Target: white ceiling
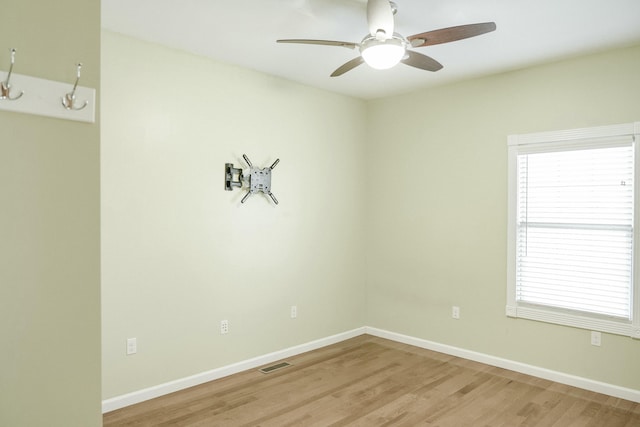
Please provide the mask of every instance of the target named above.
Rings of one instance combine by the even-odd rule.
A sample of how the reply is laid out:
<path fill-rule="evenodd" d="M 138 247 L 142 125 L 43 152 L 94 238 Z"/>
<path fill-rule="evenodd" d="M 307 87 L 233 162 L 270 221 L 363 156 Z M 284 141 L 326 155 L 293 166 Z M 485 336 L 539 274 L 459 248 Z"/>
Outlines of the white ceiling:
<path fill-rule="evenodd" d="M 445 68 L 435 73 L 420 70 L 401 64 L 392 69 L 381 71 L 362 65 L 339 77 L 328 77 L 337 67 L 358 55 L 358 51 L 331 46 L 276 44 L 276 38 L 307 38 L 359 42 L 367 33 L 365 0 L 102 0 L 102 26 L 107 29 L 270 74 L 331 91 L 365 99 L 372 99 L 477 76 L 496 73 L 615 47 L 640 43 L 640 0 L 397 0 L 396 31 L 406 37 L 415 34 L 445 27 L 491 21 L 497 24 L 497 31 L 473 38 L 435 46 L 424 47 L 415 49 L 441 62 Z"/>

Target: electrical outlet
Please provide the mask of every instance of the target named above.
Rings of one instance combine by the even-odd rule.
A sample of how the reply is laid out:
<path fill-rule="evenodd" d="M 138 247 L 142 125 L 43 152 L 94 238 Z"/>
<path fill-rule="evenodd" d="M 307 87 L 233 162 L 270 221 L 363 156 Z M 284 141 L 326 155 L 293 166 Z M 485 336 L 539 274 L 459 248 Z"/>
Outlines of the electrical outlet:
<path fill-rule="evenodd" d="M 452 318 L 455 319 L 460 319 L 460 308 L 457 306 L 453 306 L 452 309 Z"/>
<path fill-rule="evenodd" d="M 229 333 L 229 324 L 228 320 L 221 320 L 220 325 L 220 332 L 221 334 L 225 334 Z"/>
<path fill-rule="evenodd" d="M 126 342 L 127 343 L 126 354 L 128 355 L 132 355 L 137 353 L 137 338 L 128 338 Z"/>
<path fill-rule="evenodd" d="M 591 345 L 596 346 L 601 346 L 601 332 L 593 331 L 591 331 Z"/>
<path fill-rule="evenodd" d="M 293 319 L 297 318 L 297 306 L 293 305 L 290 309 L 290 317 Z"/>

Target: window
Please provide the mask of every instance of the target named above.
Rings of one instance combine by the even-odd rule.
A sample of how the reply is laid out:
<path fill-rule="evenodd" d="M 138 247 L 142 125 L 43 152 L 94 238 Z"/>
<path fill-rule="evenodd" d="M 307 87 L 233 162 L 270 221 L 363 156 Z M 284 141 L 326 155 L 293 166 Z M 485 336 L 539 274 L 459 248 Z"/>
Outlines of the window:
<path fill-rule="evenodd" d="M 618 334 L 640 338 L 640 303 L 638 281 L 634 279 L 636 227 L 635 214 L 635 192 L 637 180 L 635 175 L 636 139 L 640 134 L 640 122 L 630 124 L 523 135 L 509 136 L 509 191 L 507 315 Z"/>

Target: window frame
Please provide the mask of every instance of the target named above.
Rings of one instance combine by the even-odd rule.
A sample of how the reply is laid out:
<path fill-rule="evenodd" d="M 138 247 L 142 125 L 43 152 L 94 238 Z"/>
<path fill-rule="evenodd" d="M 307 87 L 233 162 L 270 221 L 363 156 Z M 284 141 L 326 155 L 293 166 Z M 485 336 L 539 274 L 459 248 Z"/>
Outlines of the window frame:
<path fill-rule="evenodd" d="M 640 275 L 638 271 L 638 252 L 636 245 L 640 245 L 640 233 L 638 229 L 640 210 L 637 209 L 639 205 L 640 165 L 640 121 L 624 124 L 536 133 L 508 135 L 508 211 L 507 252 L 507 293 L 506 316 L 513 318 L 520 318 L 628 336 L 640 339 Z M 633 282 L 631 300 L 632 305 L 631 321 L 593 314 L 518 302 L 516 298 L 517 227 L 518 173 L 517 158 L 520 151 L 525 147 L 529 150 L 536 145 L 540 147 L 557 145 L 558 147 L 597 143 L 608 139 L 626 137 L 635 142 L 634 147 L 634 162 L 638 168 L 634 173 L 634 200 L 633 239 L 634 243 L 632 272 Z"/>

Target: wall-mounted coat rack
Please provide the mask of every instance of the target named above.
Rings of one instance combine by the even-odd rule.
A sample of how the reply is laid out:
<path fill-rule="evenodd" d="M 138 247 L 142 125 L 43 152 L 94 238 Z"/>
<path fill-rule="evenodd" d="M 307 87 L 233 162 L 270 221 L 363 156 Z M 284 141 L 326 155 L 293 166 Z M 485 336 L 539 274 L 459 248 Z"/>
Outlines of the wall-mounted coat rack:
<path fill-rule="evenodd" d="M 95 99 L 96 89 L 78 86 L 82 64 L 76 64 L 75 83 L 58 82 L 24 75 L 13 73 L 16 53 L 16 49 L 10 49 L 10 63 L 6 76 L 0 83 L 0 110 L 52 117 L 63 119 L 93 123 L 95 122 Z M 0 77 L 4 74 L 0 71 Z"/>
<path fill-rule="evenodd" d="M 262 168 L 254 167 L 246 155 L 243 153 L 243 157 L 250 169 L 248 173 L 244 172 L 242 168 L 235 168 L 232 163 L 225 163 L 225 191 L 231 191 L 235 188 L 241 188 L 245 182 L 248 186 L 247 192 L 240 202 L 243 203 L 253 194 L 261 192 L 270 196 L 274 203 L 278 205 L 278 201 L 271 191 L 271 172 L 279 162 L 278 158 L 270 167 Z"/>

